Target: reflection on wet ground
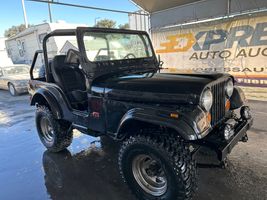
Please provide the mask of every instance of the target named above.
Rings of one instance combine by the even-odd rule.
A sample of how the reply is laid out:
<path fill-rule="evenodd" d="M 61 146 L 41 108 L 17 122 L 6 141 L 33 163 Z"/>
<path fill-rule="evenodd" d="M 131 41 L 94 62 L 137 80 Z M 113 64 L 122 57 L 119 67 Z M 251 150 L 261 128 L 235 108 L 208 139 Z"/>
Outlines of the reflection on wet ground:
<path fill-rule="evenodd" d="M 81 134 L 76 131 L 72 145 L 65 151 L 59 154 L 55 154 L 47 152 L 40 142 L 35 129 L 34 114 L 34 109 L 28 106 L 28 96 L 20 96 L 11 99 L 8 93 L 0 91 L 0 200 L 34 199 L 42 199 L 67 200 L 71 199 L 110 200 L 130 200 L 135 199 L 120 178 L 117 166 L 117 152 L 120 145 L 105 137 L 96 138 Z M 229 159 L 229 165 L 226 169 L 212 168 L 199 168 L 199 180 L 198 184 L 199 188 L 195 198 L 199 200 L 207 200 L 242 199 L 247 200 L 254 199 L 263 200 L 267 199 L 267 147 L 266 143 L 267 139 L 266 126 L 263 121 L 259 124 L 254 125 L 254 129 L 250 133 L 250 139 L 248 143 L 240 143 L 233 151 Z M 266 104 L 259 104 L 255 103 L 252 105 L 256 108 L 260 107 L 259 112 L 254 111 L 258 115 L 256 120 L 267 119 L 263 112 L 261 113 L 262 108 L 266 108 Z M 202 162 L 213 162 L 213 159 L 207 156 L 199 155 L 198 160 Z"/>
<path fill-rule="evenodd" d="M 72 155 L 70 151 L 65 151 L 59 154 L 55 154 L 45 151 L 43 155 L 43 166 L 45 174 L 44 178 L 47 191 L 52 199 L 108 199 L 112 200 L 123 199 L 134 199 L 120 178 L 117 166 L 117 156 L 118 145 L 112 142 L 108 141 L 108 138 L 101 138 L 101 140 L 93 141 L 91 147 Z"/>

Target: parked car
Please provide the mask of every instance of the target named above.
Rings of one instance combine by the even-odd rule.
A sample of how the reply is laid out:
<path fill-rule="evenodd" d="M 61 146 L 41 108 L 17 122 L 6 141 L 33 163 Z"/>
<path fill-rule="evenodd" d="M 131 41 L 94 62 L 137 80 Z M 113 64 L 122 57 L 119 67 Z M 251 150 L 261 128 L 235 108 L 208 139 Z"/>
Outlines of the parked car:
<path fill-rule="evenodd" d="M 29 71 L 30 67 L 27 65 L 14 65 L 10 66 L 0 67 L 0 89 L 9 90 L 10 94 L 13 96 L 28 92 L 27 85 L 28 85 L 29 77 Z"/>
<path fill-rule="evenodd" d="M 214 150 L 217 154 L 219 161 L 223 162 L 232 149 L 239 141 L 247 142 L 247 131 L 251 126 L 253 121 L 242 90 L 235 85 L 234 78 L 228 74 L 171 74 L 161 73 L 161 63 L 155 55 L 148 33 L 140 31 L 80 27 L 72 30 L 57 30 L 50 33 L 43 39 L 43 53 L 45 61 L 45 78 L 34 78 L 33 73 L 29 82 L 29 90 L 31 97 L 31 105 L 36 106 L 36 125 L 40 139 L 46 148 L 52 152 L 60 152 L 71 144 L 73 136 L 72 129 L 78 129 L 83 133 L 95 136 L 105 135 L 122 142 L 119 152 L 118 159 L 119 169 L 122 177 L 139 199 L 170 199 L 191 199 L 196 187 L 196 169 L 195 155 L 202 146 Z M 47 43 L 49 38 L 68 35 L 77 36 L 79 51 L 70 48 L 66 55 L 56 55 L 50 64 L 48 60 Z M 31 70 L 33 71 L 38 54 L 42 51 L 36 51 Z M 102 49 L 106 49 L 101 54 L 97 53 Z"/>

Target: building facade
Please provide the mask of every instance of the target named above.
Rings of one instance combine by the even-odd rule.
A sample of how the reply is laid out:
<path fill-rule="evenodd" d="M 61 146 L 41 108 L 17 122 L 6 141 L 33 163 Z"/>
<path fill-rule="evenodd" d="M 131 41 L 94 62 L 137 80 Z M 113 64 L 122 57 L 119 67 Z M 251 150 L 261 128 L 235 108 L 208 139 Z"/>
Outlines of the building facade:
<path fill-rule="evenodd" d="M 166 68 L 166 72 L 175 73 L 230 73 L 235 77 L 237 84 L 243 87 L 249 97 L 255 99 L 267 100 L 267 65 L 266 61 L 267 55 L 267 0 L 196 0 L 170 1 L 150 0 L 132 0 L 149 13 L 151 37 L 156 53 L 160 55 L 161 59 L 164 63 L 163 67 Z"/>
<path fill-rule="evenodd" d="M 9 57 L 10 57 L 14 64 L 26 64 L 31 65 L 32 61 L 35 51 L 42 49 L 42 43 L 45 36 L 50 32 L 57 29 L 71 29 L 75 28 L 79 26 L 87 26 L 83 24 L 70 24 L 63 21 L 60 21 L 56 23 L 45 23 L 34 26 L 31 27 L 13 37 L 6 40 L 6 48 Z M 63 46 L 69 38 L 67 37 L 61 37 L 59 38 L 50 38 L 47 45 L 48 49 L 48 56 L 51 57 L 56 54 L 61 50 Z M 40 56 L 37 61 L 37 66 L 41 66 L 44 61 Z"/>

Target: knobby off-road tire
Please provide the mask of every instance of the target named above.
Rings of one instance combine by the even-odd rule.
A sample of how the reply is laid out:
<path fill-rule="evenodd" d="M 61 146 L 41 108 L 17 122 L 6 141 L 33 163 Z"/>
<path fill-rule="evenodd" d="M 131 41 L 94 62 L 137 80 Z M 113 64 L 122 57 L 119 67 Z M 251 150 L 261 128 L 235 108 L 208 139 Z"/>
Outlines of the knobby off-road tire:
<path fill-rule="evenodd" d="M 60 120 L 55 119 L 52 113 L 47 106 L 38 106 L 36 112 L 36 125 L 38 134 L 41 141 L 46 148 L 51 152 L 59 152 L 63 150 L 68 147 L 71 143 L 72 141 L 73 135 L 71 130 L 69 130 L 70 126 L 71 125 L 67 122 Z"/>
<path fill-rule="evenodd" d="M 191 199 L 196 187 L 196 163 L 191 157 L 189 149 L 178 136 L 153 136 L 149 135 L 142 135 L 132 136 L 122 144 L 119 154 L 119 167 L 121 175 L 132 191 L 140 200 L 150 200 L 154 199 L 161 200 L 186 200 Z M 143 163 L 150 162 L 149 158 L 153 159 L 161 165 L 158 171 L 162 175 L 156 181 L 160 185 L 159 189 L 154 192 L 155 184 L 151 187 L 145 188 L 146 183 L 150 183 L 146 175 L 147 170 L 141 170 L 136 173 L 136 161 L 142 161 L 143 157 L 149 161 L 143 160 Z M 165 179 L 166 185 L 162 184 Z M 142 173 L 145 178 L 142 179 Z"/>

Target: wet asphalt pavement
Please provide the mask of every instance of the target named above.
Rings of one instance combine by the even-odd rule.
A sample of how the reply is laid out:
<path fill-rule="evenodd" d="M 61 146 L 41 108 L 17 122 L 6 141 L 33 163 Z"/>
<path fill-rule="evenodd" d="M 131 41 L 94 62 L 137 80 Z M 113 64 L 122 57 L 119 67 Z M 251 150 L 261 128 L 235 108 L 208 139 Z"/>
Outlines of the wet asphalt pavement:
<path fill-rule="evenodd" d="M 117 166 L 117 152 L 119 145 L 111 141 L 107 138 L 95 138 L 75 132 L 73 143 L 66 151 L 59 154 L 52 154 L 47 152 L 39 140 L 35 127 L 34 114 L 34 108 L 29 106 L 29 97 L 25 95 L 17 97 L 11 97 L 7 91 L 0 91 L 0 200 L 32 200 L 47 199 L 64 200 L 75 199 L 98 200 L 133 200 L 135 199 L 120 178 Z M 267 200 L 267 103 L 252 101 L 250 103 L 255 121 L 253 127 L 249 133 L 249 141 L 246 143 L 240 143 L 233 150 L 228 160 L 228 167 L 225 169 L 215 168 L 199 168 L 198 184 L 199 188 L 194 199 L 205 200 L 253 200 Z M 202 164 L 213 162 L 209 157 L 198 156 Z M 198 165 L 201 167 L 205 165 Z"/>

